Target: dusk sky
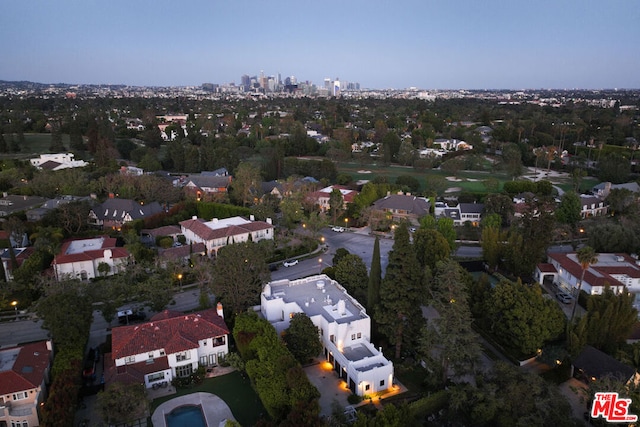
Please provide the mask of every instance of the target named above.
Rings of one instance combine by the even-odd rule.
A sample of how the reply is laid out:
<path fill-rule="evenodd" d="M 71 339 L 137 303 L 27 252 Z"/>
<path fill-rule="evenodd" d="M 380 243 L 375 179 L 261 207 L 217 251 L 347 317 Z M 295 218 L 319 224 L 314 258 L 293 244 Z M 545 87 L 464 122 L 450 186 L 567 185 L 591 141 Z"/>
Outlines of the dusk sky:
<path fill-rule="evenodd" d="M 0 80 L 25 80 L 46 83 L 116 84 L 170 86 L 239 83 L 242 74 L 294 76 L 320 85 L 325 77 L 360 83 L 363 88 L 408 88 L 437 89 L 640 88 L 640 2 L 633 0 L 441 0 L 391 1 L 363 0 L 292 1 L 236 0 L 218 1 L 112 0 L 0 0 Z"/>

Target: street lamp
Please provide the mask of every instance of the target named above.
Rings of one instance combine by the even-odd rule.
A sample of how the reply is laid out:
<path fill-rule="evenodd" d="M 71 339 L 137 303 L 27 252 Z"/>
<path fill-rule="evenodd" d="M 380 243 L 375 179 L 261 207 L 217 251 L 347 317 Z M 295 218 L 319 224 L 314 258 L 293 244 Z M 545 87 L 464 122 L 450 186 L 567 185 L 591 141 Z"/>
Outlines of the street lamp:
<path fill-rule="evenodd" d="M 177 276 L 178 279 L 180 283 L 180 288 L 182 288 L 182 280 L 183 276 L 182 273 L 179 273 Z"/>
<path fill-rule="evenodd" d="M 18 318 L 18 309 L 17 311 L 18 302 L 19 301 L 15 300 L 11 302 L 11 304 L 14 308 L 15 312 L 15 317 L 17 321 Z"/>
<path fill-rule="evenodd" d="M 348 218 L 345 218 L 345 228 L 348 232 Z"/>

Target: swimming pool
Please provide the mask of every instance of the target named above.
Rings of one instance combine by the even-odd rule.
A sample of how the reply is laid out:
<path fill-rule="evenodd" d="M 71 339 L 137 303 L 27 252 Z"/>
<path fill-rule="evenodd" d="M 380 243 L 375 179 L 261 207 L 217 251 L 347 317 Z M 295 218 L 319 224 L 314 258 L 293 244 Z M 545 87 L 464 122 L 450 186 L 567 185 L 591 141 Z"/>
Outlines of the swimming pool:
<path fill-rule="evenodd" d="M 201 405 L 183 405 L 174 409 L 169 413 L 165 415 L 166 425 L 168 427 L 207 427 L 206 421 L 202 409 Z"/>

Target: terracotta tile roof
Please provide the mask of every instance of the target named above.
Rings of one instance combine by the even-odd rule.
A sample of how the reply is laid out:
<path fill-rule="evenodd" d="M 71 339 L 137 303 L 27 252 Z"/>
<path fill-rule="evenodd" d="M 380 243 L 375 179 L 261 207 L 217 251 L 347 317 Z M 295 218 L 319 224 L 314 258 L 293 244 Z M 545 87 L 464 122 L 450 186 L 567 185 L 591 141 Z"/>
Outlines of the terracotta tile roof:
<path fill-rule="evenodd" d="M 105 237 L 100 248 L 88 250 L 83 252 L 68 254 L 66 253 L 72 243 L 77 241 L 86 240 L 84 239 L 71 239 L 64 242 L 59 253 L 54 260 L 54 264 L 63 264 L 75 262 L 99 259 L 104 257 L 104 251 L 108 249 L 111 250 L 112 256 L 113 259 L 126 258 L 130 256 L 130 255 L 127 249 L 123 247 L 116 247 L 116 238 Z"/>
<path fill-rule="evenodd" d="M 185 245 L 159 250 L 159 256 L 164 259 L 171 260 L 175 260 L 187 258 L 192 254 L 196 255 L 203 254 L 207 251 L 204 243 L 198 242 L 200 243 L 194 243 L 190 246 L 191 245 Z"/>
<path fill-rule="evenodd" d="M 600 263 L 592 265 L 585 271 L 584 282 L 592 286 L 604 286 L 608 284 L 613 287 L 625 285 L 611 275 L 616 274 L 624 274 L 632 278 L 640 278 L 640 267 L 635 264 L 635 260 L 627 255 L 623 254 L 597 254 Z M 573 276 L 579 278 L 582 276 L 582 268 L 580 264 L 571 257 L 575 258 L 575 252 L 569 253 L 551 253 L 547 256 L 557 262 Z M 614 256 L 623 258 L 625 262 L 615 266 L 611 265 L 604 265 L 603 261 L 605 256 Z"/>
<path fill-rule="evenodd" d="M 181 228 L 175 225 L 171 225 L 167 226 L 164 226 L 152 229 L 148 229 L 142 230 L 142 233 L 148 234 L 153 237 L 164 236 L 168 236 L 176 234 L 181 234 Z"/>
<path fill-rule="evenodd" d="M 199 347 L 199 340 L 227 335 L 229 331 L 222 317 L 218 315 L 215 309 L 210 309 L 190 314 L 181 314 L 169 311 L 163 312 L 153 317 L 151 321 L 141 324 L 112 328 L 112 357 L 116 359 L 160 349 L 164 349 L 167 355 Z"/>
<path fill-rule="evenodd" d="M 11 368 L 4 371 L 0 371 L 0 395 L 5 395 L 36 388 L 42 384 L 45 373 L 50 366 L 51 352 L 48 348 L 47 341 L 41 341 L 22 346 L 0 350 L 0 353 L 8 354 L 19 350 Z"/>
<path fill-rule="evenodd" d="M 541 263 L 537 265 L 538 270 L 543 273 L 557 273 L 557 271 L 553 264 L 547 263 Z"/>
<path fill-rule="evenodd" d="M 204 220 L 198 218 L 196 219 L 191 219 L 180 222 L 180 225 L 184 228 L 190 230 L 204 241 L 206 241 L 223 238 L 229 238 L 238 235 L 246 234 L 252 232 L 273 228 L 273 225 L 267 223 L 262 221 L 254 221 L 239 225 L 230 225 L 224 228 L 212 229 L 207 226 Z"/>

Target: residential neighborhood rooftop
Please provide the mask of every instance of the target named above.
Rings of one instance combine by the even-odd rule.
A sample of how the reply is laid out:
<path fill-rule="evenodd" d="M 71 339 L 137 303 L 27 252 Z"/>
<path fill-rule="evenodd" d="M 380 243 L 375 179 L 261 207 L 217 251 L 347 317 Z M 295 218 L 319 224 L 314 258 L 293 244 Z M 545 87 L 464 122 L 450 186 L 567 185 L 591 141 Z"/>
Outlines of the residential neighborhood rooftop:
<path fill-rule="evenodd" d="M 352 298 L 342 286 L 326 275 L 322 274 L 295 280 L 283 280 L 271 282 L 265 286 L 264 292 L 267 300 L 281 298 L 287 303 L 291 302 L 296 303 L 299 307 L 303 307 L 308 316 L 321 315 L 330 322 L 346 323 L 367 317 L 366 310 L 356 300 Z"/>

